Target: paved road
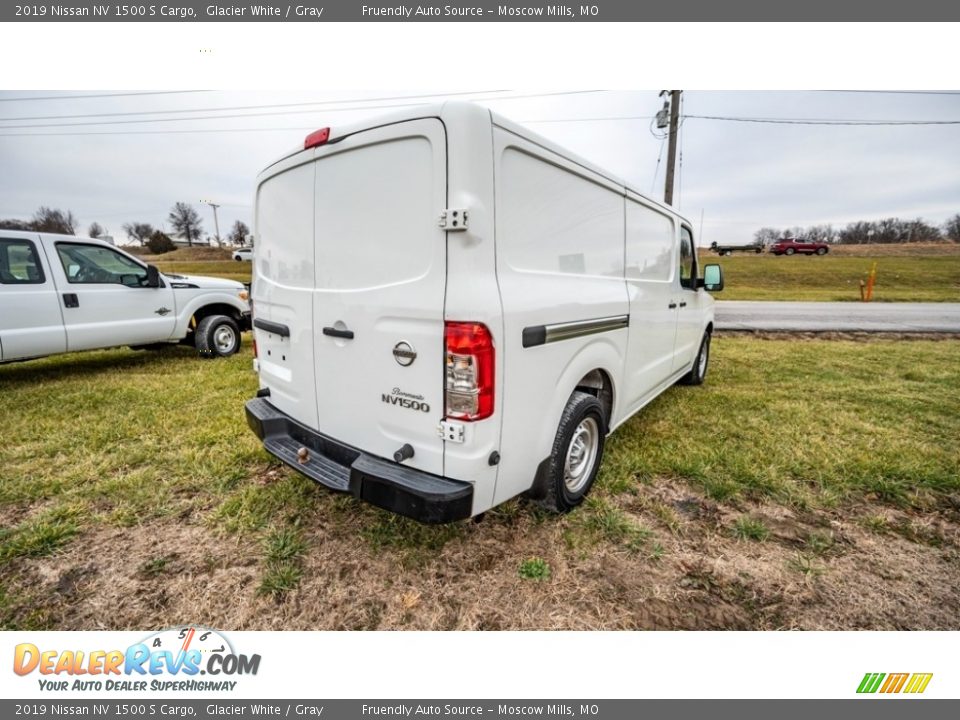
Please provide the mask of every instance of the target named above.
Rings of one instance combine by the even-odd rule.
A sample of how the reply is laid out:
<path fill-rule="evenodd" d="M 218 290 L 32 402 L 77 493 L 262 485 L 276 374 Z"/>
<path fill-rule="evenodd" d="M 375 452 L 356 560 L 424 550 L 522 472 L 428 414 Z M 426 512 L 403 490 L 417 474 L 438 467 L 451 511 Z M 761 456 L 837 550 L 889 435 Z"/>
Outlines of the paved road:
<path fill-rule="evenodd" d="M 716 307 L 716 328 L 722 330 L 811 331 L 921 332 L 960 333 L 960 303 L 885 303 L 718 301 Z"/>

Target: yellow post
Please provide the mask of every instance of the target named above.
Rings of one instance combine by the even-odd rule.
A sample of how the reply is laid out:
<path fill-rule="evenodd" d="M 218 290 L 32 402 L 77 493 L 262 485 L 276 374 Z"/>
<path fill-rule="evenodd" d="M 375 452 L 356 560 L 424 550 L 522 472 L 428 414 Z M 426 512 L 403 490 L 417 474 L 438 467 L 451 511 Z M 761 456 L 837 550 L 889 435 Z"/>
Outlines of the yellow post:
<path fill-rule="evenodd" d="M 876 274 L 876 260 L 873 264 L 868 276 L 866 292 L 866 301 L 868 302 L 872 300 L 873 290 L 875 284 Z"/>

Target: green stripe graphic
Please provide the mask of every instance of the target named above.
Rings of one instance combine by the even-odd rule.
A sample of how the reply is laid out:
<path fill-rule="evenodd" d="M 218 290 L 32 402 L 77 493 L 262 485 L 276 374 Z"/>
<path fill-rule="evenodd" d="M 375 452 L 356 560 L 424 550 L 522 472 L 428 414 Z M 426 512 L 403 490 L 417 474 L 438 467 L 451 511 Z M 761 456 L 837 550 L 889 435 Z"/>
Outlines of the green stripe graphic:
<path fill-rule="evenodd" d="M 865 675 L 857 689 L 856 693 L 876 693 L 885 676 L 885 673 L 869 673 L 868 671 Z"/>

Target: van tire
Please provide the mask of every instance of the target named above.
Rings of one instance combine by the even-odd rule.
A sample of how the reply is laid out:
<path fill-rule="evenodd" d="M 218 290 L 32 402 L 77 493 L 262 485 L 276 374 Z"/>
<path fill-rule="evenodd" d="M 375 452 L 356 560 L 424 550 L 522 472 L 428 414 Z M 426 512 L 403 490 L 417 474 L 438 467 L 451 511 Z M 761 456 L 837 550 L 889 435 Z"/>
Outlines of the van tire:
<path fill-rule="evenodd" d="M 607 428 L 602 403 L 595 397 L 587 393 L 574 391 L 561 416 L 550 459 L 542 496 L 535 501 L 547 510 L 558 513 L 566 513 L 581 504 L 592 486 L 601 464 Z M 571 445 L 578 439 L 589 455 L 586 459 L 581 452 L 581 461 L 590 464 L 581 466 L 582 475 L 567 479 L 568 459 L 572 452 Z M 576 470 L 575 458 L 570 458 L 573 462 Z"/>
<path fill-rule="evenodd" d="M 200 320 L 194 334 L 194 341 L 195 347 L 200 357 L 207 358 L 227 357 L 239 351 L 241 342 L 241 335 L 239 327 L 233 319 L 224 315 L 210 315 Z"/>
<path fill-rule="evenodd" d="M 711 334 L 707 331 L 703 337 L 700 347 L 691 370 L 679 380 L 679 384 L 693 386 L 702 385 L 708 371 L 710 354 Z"/>

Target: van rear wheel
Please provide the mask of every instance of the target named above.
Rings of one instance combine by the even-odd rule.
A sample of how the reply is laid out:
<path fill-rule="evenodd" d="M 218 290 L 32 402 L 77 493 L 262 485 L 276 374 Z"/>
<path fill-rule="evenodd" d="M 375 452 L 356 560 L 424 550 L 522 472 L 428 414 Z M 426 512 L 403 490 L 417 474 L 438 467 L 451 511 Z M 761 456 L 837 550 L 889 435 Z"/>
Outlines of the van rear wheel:
<path fill-rule="evenodd" d="M 223 315 L 210 315 L 200 320 L 195 331 L 195 346 L 199 355 L 206 358 L 227 357 L 239 351 L 241 334 L 237 323 L 230 317 Z"/>
<path fill-rule="evenodd" d="M 601 464 L 607 430 L 603 408 L 599 400 L 592 395 L 578 391 L 573 393 L 561 417 L 551 455 L 543 497 L 537 500 L 538 504 L 554 512 L 565 513 L 580 505 L 592 486 Z"/>

